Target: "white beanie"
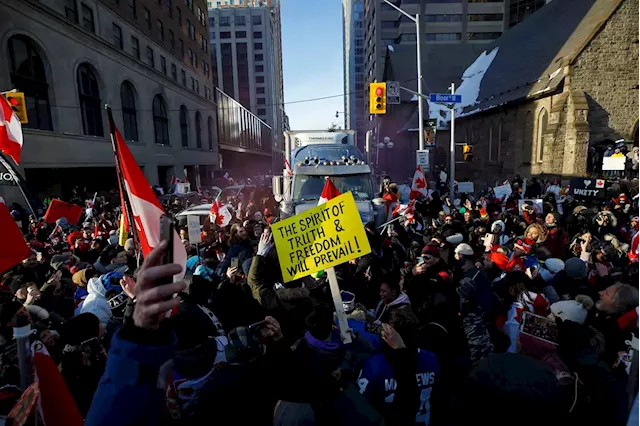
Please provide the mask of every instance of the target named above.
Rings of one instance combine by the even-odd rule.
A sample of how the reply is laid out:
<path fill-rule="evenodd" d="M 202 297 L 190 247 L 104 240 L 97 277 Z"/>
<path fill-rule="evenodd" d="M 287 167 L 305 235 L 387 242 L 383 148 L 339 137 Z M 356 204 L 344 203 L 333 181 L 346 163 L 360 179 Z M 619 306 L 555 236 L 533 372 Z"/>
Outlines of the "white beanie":
<path fill-rule="evenodd" d="M 472 248 L 469 244 L 463 243 L 457 246 L 454 251 L 457 254 L 471 256 L 475 253 L 474 252 Z"/>
<path fill-rule="evenodd" d="M 589 309 L 593 306 L 593 301 L 589 296 L 578 295 L 575 300 L 560 301 L 551 305 L 550 309 L 553 314 L 565 321 L 571 321 L 582 324 L 586 321 Z"/>
<path fill-rule="evenodd" d="M 555 275 L 556 274 L 561 271 L 565 269 L 565 263 L 561 259 L 555 258 L 549 258 L 544 261 L 544 264 L 549 271 L 550 272 Z"/>

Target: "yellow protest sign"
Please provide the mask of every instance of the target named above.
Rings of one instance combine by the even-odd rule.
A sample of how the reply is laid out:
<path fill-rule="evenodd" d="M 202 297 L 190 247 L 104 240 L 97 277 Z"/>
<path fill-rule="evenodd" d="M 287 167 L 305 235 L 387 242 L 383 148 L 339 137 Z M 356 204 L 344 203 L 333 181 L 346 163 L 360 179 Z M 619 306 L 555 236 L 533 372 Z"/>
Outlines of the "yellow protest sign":
<path fill-rule="evenodd" d="M 282 272 L 285 282 L 291 281 L 368 254 L 371 250 L 355 201 L 350 191 L 325 203 L 297 215 L 276 223 L 272 226 L 272 230 Z"/>

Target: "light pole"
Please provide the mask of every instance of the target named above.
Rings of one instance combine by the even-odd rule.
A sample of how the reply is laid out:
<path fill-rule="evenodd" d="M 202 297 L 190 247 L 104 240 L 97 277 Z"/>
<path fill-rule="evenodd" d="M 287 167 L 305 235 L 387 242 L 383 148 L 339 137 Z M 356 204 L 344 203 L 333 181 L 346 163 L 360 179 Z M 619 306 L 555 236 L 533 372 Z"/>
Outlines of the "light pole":
<path fill-rule="evenodd" d="M 350 126 L 347 126 L 347 122 L 346 121 L 348 119 L 346 118 L 351 116 L 349 113 L 345 112 L 336 111 L 335 116 L 335 118 L 339 118 L 340 113 L 341 114 L 344 115 L 345 119 L 345 123 L 344 124 L 345 129 Z"/>
<path fill-rule="evenodd" d="M 384 137 L 383 142 L 378 143 L 377 146 L 377 163 L 379 167 L 379 158 L 380 150 L 383 150 L 385 153 L 385 161 L 384 166 L 388 174 L 389 156 L 390 150 L 394 148 L 394 144 L 391 140 L 391 138 L 387 136 L 388 137 Z"/>
<path fill-rule="evenodd" d="M 417 55 L 417 60 L 418 102 L 419 124 L 419 149 L 424 151 L 424 133 L 423 110 L 422 78 L 421 65 L 421 43 L 420 20 L 420 15 L 416 13 L 415 17 L 408 14 L 388 0 L 382 0 L 386 3 L 404 15 L 416 24 Z"/>

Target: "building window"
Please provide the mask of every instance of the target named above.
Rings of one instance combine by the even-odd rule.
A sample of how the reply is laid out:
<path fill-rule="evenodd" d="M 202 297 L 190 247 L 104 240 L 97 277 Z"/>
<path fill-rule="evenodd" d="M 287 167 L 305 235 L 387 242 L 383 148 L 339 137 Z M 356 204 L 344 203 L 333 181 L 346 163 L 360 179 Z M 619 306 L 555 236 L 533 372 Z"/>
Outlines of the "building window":
<path fill-rule="evenodd" d="M 381 28 L 384 29 L 395 28 L 398 26 L 398 22 L 396 21 L 381 21 Z"/>
<path fill-rule="evenodd" d="M 67 19 L 77 24 L 78 22 L 78 12 L 76 0 L 64 0 L 64 3 L 65 15 Z"/>
<path fill-rule="evenodd" d="M 254 43 L 254 50 L 262 50 L 263 48 L 263 44 L 261 43 Z"/>
<path fill-rule="evenodd" d="M 183 60 L 184 58 L 185 51 L 184 48 L 184 43 L 182 39 L 179 39 L 180 52 L 180 56 Z"/>
<path fill-rule="evenodd" d="M 451 41 L 460 40 L 461 38 L 461 33 L 429 33 L 425 34 L 425 40 L 430 41 Z"/>
<path fill-rule="evenodd" d="M 212 117 L 208 117 L 207 122 L 207 134 L 209 151 L 213 151 L 213 121 Z"/>
<path fill-rule="evenodd" d="M 256 93 L 259 94 L 264 94 L 265 92 L 265 87 L 256 87 Z"/>
<path fill-rule="evenodd" d="M 235 26 L 245 26 L 246 24 L 246 17 L 243 15 L 239 15 L 235 17 Z"/>
<path fill-rule="evenodd" d="M 192 91 L 196 92 L 195 91 L 195 78 L 191 77 L 192 89 Z"/>
<path fill-rule="evenodd" d="M 215 27 L 215 19 L 212 17 L 210 17 L 209 20 L 209 28 L 211 29 Z"/>
<path fill-rule="evenodd" d="M 547 129 L 548 121 L 548 114 L 546 109 L 542 109 L 538 117 L 537 129 L 536 134 L 536 160 L 538 163 L 542 163 L 544 158 L 544 135 Z"/>
<path fill-rule="evenodd" d="M 188 52 L 188 54 L 189 64 L 193 65 L 193 53 L 191 49 L 189 47 Z"/>
<path fill-rule="evenodd" d="M 173 14 L 172 0 L 166 0 L 166 5 L 168 10 L 167 13 L 170 18 L 171 16 L 172 18 Z"/>
<path fill-rule="evenodd" d="M 202 149 L 202 145 L 201 124 L 201 115 L 199 111 L 197 111 L 195 115 L 195 121 L 196 141 L 196 145 L 197 149 Z"/>
<path fill-rule="evenodd" d="M 264 72 L 264 66 L 262 65 L 255 65 L 255 72 Z"/>
<path fill-rule="evenodd" d="M 33 40 L 25 36 L 17 35 L 9 39 L 8 46 L 11 86 L 24 93 L 29 121 L 23 127 L 44 130 L 53 130 L 50 110 L 49 95 L 49 87 L 46 76 L 44 63 Z"/>
<path fill-rule="evenodd" d="M 152 49 L 153 48 L 147 47 L 147 54 L 148 64 L 153 68 L 155 67 L 154 58 L 154 53 Z"/>
<path fill-rule="evenodd" d="M 460 22 L 461 20 L 462 15 L 460 14 L 431 14 L 425 16 L 426 22 Z"/>
<path fill-rule="evenodd" d="M 502 34 L 499 32 L 471 32 L 467 33 L 467 39 L 470 40 L 491 40 L 499 38 Z"/>
<path fill-rule="evenodd" d="M 220 32 L 220 39 L 230 39 L 231 37 L 231 32 Z"/>
<path fill-rule="evenodd" d="M 235 32 L 235 36 L 238 40 L 239 37 L 241 39 L 246 38 L 246 31 L 237 31 Z"/>
<path fill-rule="evenodd" d="M 165 57 L 161 55 L 160 57 L 161 69 L 162 73 L 166 75 L 167 73 L 166 61 Z"/>
<path fill-rule="evenodd" d="M 230 26 L 231 22 L 231 18 L 228 16 L 221 16 L 220 18 L 220 22 L 219 26 L 223 27 L 226 26 Z"/>
<path fill-rule="evenodd" d="M 137 118 L 133 86 L 130 82 L 126 81 L 121 84 L 121 98 L 124 128 L 124 135 L 126 140 L 130 140 L 137 141 L 138 139 Z"/>
<path fill-rule="evenodd" d="M 160 95 L 154 96 L 152 108 L 153 110 L 153 116 L 155 140 L 155 144 L 165 145 L 169 145 L 170 143 L 168 125 L 168 120 L 166 104 Z"/>
<path fill-rule="evenodd" d="M 209 77 L 209 65 L 208 63 L 203 61 L 203 72 L 206 77 Z"/>
<path fill-rule="evenodd" d="M 264 55 L 262 54 L 255 54 L 254 57 L 254 61 L 263 61 L 264 59 Z"/>
<path fill-rule="evenodd" d="M 169 40 L 171 49 L 174 50 L 175 50 L 175 41 L 174 34 L 172 30 L 168 30 Z"/>
<path fill-rule="evenodd" d="M 196 53 L 193 53 L 193 62 L 192 64 L 193 68 L 197 69 L 198 67 L 198 58 Z"/>
<path fill-rule="evenodd" d="M 426 0 L 427 3 L 461 3 L 462 0 Z M 472 2 L 472 0 L 469 1 Z M 501 1 L 503 0 L 499 0 Z"/>
<path fill-rule="evenodd" d="M 100 97 L 98 82 L 94 74 L 87 64 L 81 64 L 78 69 L 77 74 L 77 81 L 79 97 L 83 128 L 84 135 L 103 136 L 102 109 L 102 105 Z"/>
<path fill-rule="evenodd" d="M 182 16 L 181 9 L 178 7 L 176 7 L 176 11 L 177 23 L 178 27 L 181 27 L 182 25 Z"/>
<path fill-rule="evenodd" d="M 140 55 L 139 42 L 138 38 L 134 37 L 136 36 L 131 36 L 132 52 L 133 56 L 137 58 L 138 59 L 140 59 Z"/>
<path fill-rule="evenodd" d="M 262 24 L 262 20 L 260 15 L 253 15 L 252 18 L 252 24 L 255 25 L 260 25 Z"/>
<path fill-rule="evenodd" d="M 137 0 L 128 0 L 129 2 L 129 14 L 130 18 L 135 19 L 137 19 L 137 4 L 136 6 Z"/>
<path fill-rule="evenodd" d="M 182 85 L 186 87 L 186 72 L 183 70 L 181 70 L 181 81 Z"/>
<path fill-rule="evenodd" d="M 260 116 L 266 116 L 266 109 L 262 108 L 261 108 L 257 110 L 257 114 Z"/>
<path fill-rule="evenodd" d="M 144 8 L 144 20 L 145 20 L 148 31 L 151 31 L 152 29 L 151 21 L 150 12 L 147 8 Z"/>
<path fill-rule="evenodd" d="M 499 21 L 503 21 L 504 15 L 500 13 L 498 14 L 469 14 L 467 15 L 468 19 L 468 21 L 473 22 Z"/>
<path fill-rule="evenodd" d="M 196 79 L 195 82 L 195 92 L 198 94 L 200 94 L 199 87 L 199 80 Z"/>
<path fill-rule="evenodd" d="M 258 32 L 260 31 L 256 32 L 253 32 L 253 38 L 258 39 L 262 39 L 262 32 Z"/>
<path fill-rule="evenodd" d="M 93 13 L 92 9 L 84 3 L 81 3 L 82 21 L 82 26 L 87 30 L 95 34 L 95 25 Z"/>
<path fill-rule="evenodd" d="M 193 11 L 193 0 L 185 0 L 185 4 L 189 9 L 192 13 Z"/>
<path fill-rule="evenodd" d="M 123 49 L 122 31 L 120 27 L 114 23 L 112 23 L 112 30 L 113 44 L 120 49 Z"/>
<path fill-rule="evenodd" d="M 256 83 L 264 83 L 265 79 L 264 81 L 264 76 L 256 76 Z"/>
<path fill-rule="evenodd" d="M 265 105 L 266 101 L 265 98 L 257 98 L 257 104 L 260 105 Z"/>
<path fill-rule="evenodd" d="M 164 40 L 164 31 L 163 22 L 160 20 L 158 20 L 157 23 L 157 35 L 159 40 L 163 42 Z"/>
<path fill-rule="evenodd" d="M 172 79 L 175 81 L 177 81 L 177 68 L 176 64 L 171 64 L 171 71 Z"/>
<path fill-rule="evenodd" d="M 181 139 L 182 147 L 188 148 L 188 113 L 186 108 L 183 104 L 180 108 L 180 123 Z"/>

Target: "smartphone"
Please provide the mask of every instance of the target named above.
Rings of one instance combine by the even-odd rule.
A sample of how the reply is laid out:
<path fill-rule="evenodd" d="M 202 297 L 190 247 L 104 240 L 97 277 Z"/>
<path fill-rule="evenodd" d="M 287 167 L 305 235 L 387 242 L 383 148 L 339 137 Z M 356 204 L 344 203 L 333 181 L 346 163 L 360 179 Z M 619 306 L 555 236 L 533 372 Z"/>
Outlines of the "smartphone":
<path fill-rule="evenodd" d="M 250 325 L 248 326 L 250 334 L 254 339 L 259 341 L 263 338 L 261 333 L 264 328 L 267 322 L 263 320 Z"/>
<path fill-rule="evenodd" d="M 231 259 L 230 268 L 239 268 L 239 258 L 235 257 Z"/>
<path fill-rule="evenodd" d="M 380 336 L 382 331 L 382 324 L 370 323 L 366 323 L 365 326 L 365 330 L 367 333 L 374 334 Z"/>
<path fill-rule="evenodd" d="M 161 260 L 161 264 L 168 264 L 173 263 L 173 253 L 174 233 L 175 235 L 173 221 L 171 217 L 167 215 L 162 215 L 160 219 L 160 240 L 163 241 L 167 240 L 168 244 L 166 249 Z M 160 285 L 168 284 L 172 282 L 172 278 L 168 278 L 161 281 Z"/>
<path fill-rule="evenodd" d="M 536 315 L 525 311 L 522 315 L 520 327 L 519 339 L 521 347 L 523 353 L 541 359 L 548 354 L 556 351 L 558 344 L 558 329 L 555 321 L 548 318 Z"/>

